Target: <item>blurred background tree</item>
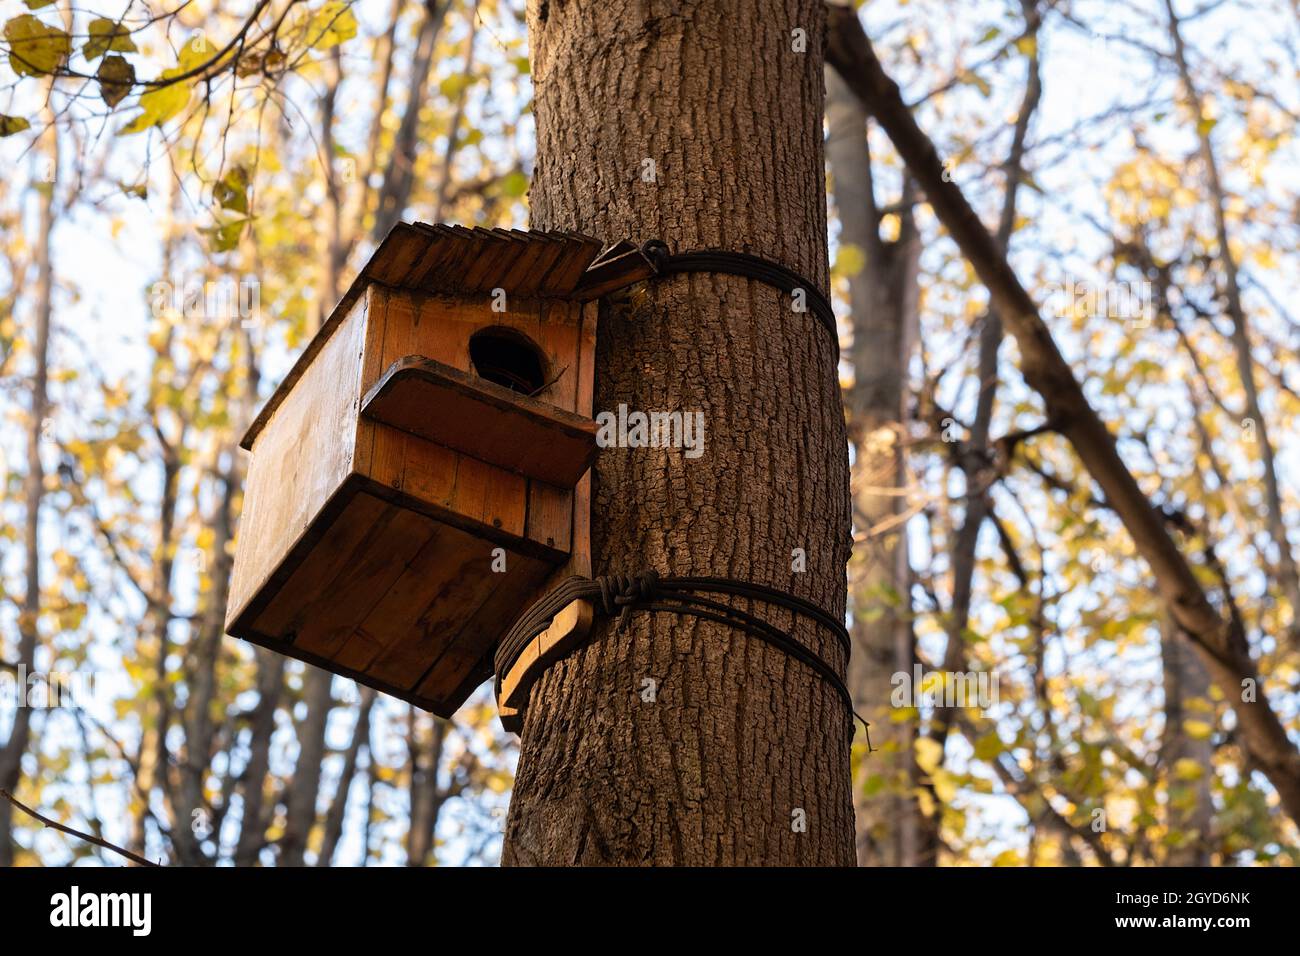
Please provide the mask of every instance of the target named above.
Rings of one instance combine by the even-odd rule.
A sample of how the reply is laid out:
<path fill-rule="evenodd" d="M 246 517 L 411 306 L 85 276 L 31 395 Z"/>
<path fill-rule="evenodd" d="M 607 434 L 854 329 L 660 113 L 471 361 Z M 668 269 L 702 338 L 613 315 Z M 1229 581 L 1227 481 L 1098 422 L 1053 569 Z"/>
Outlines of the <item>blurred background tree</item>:
<path fill-rule="evenodd" d="M 0 454 L 0 691 L 29 674 L 93 674 L 83 707 L 17 707 L 28 688 L 0 698 L 0 788 L 58 820 L 168 863 L 304 864 L 495 863 L 515 756 L 484 690 L 449 722 L 221 634 L 240 501 L 243 429 L 379 239 L 399 218 L 522 227 L 533 147 L 522 0 L 264 0 L 75 6 L 52 0 L 6 0 L 0 14 L 0 382 L 5 398 Z M 854 746 L 859 858 L 866 863 L 1131 864 L 1297 862 L 1297 828 L 1241 744 L 1229 705 L 1163 614 L 1145 565 L 1062 438 L 1048 431 L 978 281 L 853 95 L 829 74 L 827 117 L 834 285 L 845 344 L 843 374 L 854 459 L 853 688 L 879 751 Z M 1299 472 L 1293 356 L 1297 343 L 1300 8 L 1281 0 L 983 0 L 954 9 L 944 0 L 873 0 L 859 9 L 879 52 L 959 183 L 1033 292 L 1094 405 L 1119 432 L 1121 453 L 1201 566 L 1221 613 L 1239 623 L 1282 723 L 1300 734 L 1300 586 L 1292 537 Z M 45 830 L 0 800 L 0 863 L 120 862 L 100 849 Z M 938 703 L 892 697 L 911 668 L 996 677 L 991 706 Z"/>

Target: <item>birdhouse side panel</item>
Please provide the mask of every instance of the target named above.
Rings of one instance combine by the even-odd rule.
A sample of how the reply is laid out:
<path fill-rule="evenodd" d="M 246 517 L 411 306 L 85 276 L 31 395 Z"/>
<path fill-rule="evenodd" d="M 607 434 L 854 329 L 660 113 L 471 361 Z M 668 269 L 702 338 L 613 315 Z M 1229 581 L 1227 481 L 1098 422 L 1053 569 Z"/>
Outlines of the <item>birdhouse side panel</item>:
<path fill-rule="evenodd" d="M 361 366 L 367 319 L 367 302 L 360 298 L 341 324 L 299 376 L 255 440 L 248 469 L 228 611 L 228 625 L 263 588 L 352 470 L 356 447 L 356 418 L 361 386 Z"/>

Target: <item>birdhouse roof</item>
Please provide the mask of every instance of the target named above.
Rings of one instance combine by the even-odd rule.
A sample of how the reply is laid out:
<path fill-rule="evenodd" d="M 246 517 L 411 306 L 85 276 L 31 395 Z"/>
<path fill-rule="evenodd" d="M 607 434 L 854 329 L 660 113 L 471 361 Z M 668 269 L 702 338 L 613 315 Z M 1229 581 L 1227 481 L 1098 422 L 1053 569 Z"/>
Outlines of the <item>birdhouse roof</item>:
<path fill-rule="evenodd" d="M 391 288 L 441 295 L 478 295 L 502 288 L 508 295 L 585 301 L 644 277 L 652 271 L 630 243 L 621 242 L 604 249 L 600 241 L 575 232 L 489 229 L 417 222 L 396 224 L 376 250 L 250 426 L 240 444 L 250 450 L 254 440 L 296 382 L 372 281 Z"/>

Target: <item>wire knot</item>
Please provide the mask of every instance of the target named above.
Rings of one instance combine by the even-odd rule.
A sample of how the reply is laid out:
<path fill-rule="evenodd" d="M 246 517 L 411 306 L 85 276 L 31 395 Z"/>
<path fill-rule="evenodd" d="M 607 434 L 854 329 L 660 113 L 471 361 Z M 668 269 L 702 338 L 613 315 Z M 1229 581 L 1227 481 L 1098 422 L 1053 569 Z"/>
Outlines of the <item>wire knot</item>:
<path fill-rule="evenodd" d="M 595 579 L 600 589 L 601 602 L 604 613 L 610 616 L 618 614 L 618 627 L 622 628 L 631 609 L 640 602 L 652 599 L 656 592 L 659 576 L 657 572 L 652 569 L 635 575 L 612 575 L 599 577 Z"/>
<path fill-rule="evenodd" d="M 667 266 L 671 255 L 671 250 L 667 243 L 660 239 L 652 239 L 642 243 L 641 252 L 654 268 L 657 273 L 663 272 Z"/>

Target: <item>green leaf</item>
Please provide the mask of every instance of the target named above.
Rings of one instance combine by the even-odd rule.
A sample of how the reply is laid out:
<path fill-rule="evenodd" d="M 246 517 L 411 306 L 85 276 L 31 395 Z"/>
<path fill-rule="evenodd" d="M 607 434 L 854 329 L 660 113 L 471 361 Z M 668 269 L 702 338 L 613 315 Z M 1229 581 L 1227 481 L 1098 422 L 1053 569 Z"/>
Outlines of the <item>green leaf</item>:
<path fill-rule="evenodd" d="M 514 198 L 522 197 L 527 192 L 529 184 L 528 177 L 521 172 L 515 171 L 502 177 L 500 181 L 500 188 L 503 195 Z"/>
<path fill-rule="evenodd" d="M 980 760 L 991 761 L 997 757 L 1004 749 L 1002 742 L 997 732 L 993 731 L 977 740 L 974 747 L 975 756 Z"/>
<path fill-rule="evenodd" d="M 112 109 L 129 94 L 135 81 L 134 67 L 120 55 L 114 54 L 103 58 L 96 75 L 99 83 L 102 99 Z"/>
<path fill-rule="evenodd" d="M 473 77 L 465 73 L 458 73 L 447 77 L 440 82 L 439 86 L 440 94 L 449 99 L 453 99 L 466 89 L 473 81 Z"/>
<path fill-rule="evenodd" d="M 6 137 L 21 132 L 30 128 L 30 122 L 26 119 L 21 117 L 17 117 L 0 114 L 0 137 Z"/>
<path fill-rule="evenodd" d="M 19 75 L 47 75 L 53 73 L 71 54 L 71 40 L 68 34 L 61 29 L 46 24 L 30 14 L 25 14 L 9 20 L 5 25 L 4 35 L 10 46 L 10 67 Z"/>
<path fill-rule="evenodd" d="M 235 248 L 238 244 L 244 228 L 249 221 L 247 218 L 243 218 L 223 223 L 219 222 L 213 226 L 199 230 L 208 236 L 214 252 L 224 252 Z"/>
<path fill-rule="evenodd" d="M 214 187 L 214 200 L 223 208 L 246 215 L 248 211 L 247 188 L 249 180 L 247 170 L 240 166 L 235 166 Z"/>
<path fill-rule="evenodd" d="M 35 10 L 51 5 L 55 0 L 23 0 L 28 9 Z"/>
<path fill-rule="evenodd" d="M 100 17 L 92 21 L 89 26 L 89 38 L 82 48 L 83 56 L 88 60 L 93 60 L 111 51 L 120 52 L 136 52 L 137 48 L 130 36 L 129 29 L 125 26 L 107 18 Z"/>

